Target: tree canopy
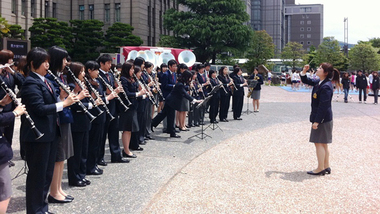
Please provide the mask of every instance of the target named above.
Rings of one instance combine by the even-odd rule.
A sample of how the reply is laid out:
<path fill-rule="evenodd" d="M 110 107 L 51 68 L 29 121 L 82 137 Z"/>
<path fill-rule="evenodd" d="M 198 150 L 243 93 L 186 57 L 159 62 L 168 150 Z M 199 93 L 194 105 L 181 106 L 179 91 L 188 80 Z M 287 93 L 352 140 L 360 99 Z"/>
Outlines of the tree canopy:
<path fill-rule="evenodd" d="M 316 63 L 319 64 L 326 62 L 331 64 L 336 68 L 339 70 L 346 70 L 348 65 L 347 63 L 348 61 L 347 59 L 341 51 L 340 48 L 339 42 L 333 37 L 326 37 L 322 40 L 324 41 L 319 45 L 316 56 Z"/>
<path fill-rule="evenodd" d="M 352 48 L 349 52 L 349 56 L 350 60 L 349 59 L 350 64 L 350 68 L 358 70 L 367 71 L 372 71 L 380 69 L 379 64 L 380 66 L 379 56 L 376 52 L 376 50 L 370 45 L 372 44 L 364 43 L 360 43 Z"/>
<path fill-rule="evenodd" d="M 262 64 L 267 65 L 267 60 L 272 58 L 274 55 L 274 51 L 275 45 L 274 45 L 272 37 L 264 30 L 260 31 L 255 31 L 252 36 L 251 39 L 250 44 L 249 44 L 246 56 L 248 58 L 248 62 L 244 65 L 249 71 L 253 71 L 254 68 Z"/>
<path fill-rule="evenodd" d="M 143 42 L 141 38 L 132 34 L 132 32 L 134 29 L 131 25 L 123 23 L 117 22 L 110 26 L 106 32 L 104 45 L 106 49 L 102 52 L 115 53 L 119 52 L 119 51 L 118 47 L 123 46 L 140 46 Z"/>
<path fill-rule="evenodd" d="M 281 58 L 283 59 L 283 63 L 286 65 L 290 66 L 294 69 L 297 67 L 302 67 L 302 66 L 304 63 L 302 59 L 303 59 L 305 52 L 305 51 L 302 44 L 295 42 L 288 42 L 285 46 L 281 54 Z"/>
<path fill-rule="evenodd" d="M 244 49 L 248 44 L 252 31 L 248 25 L 243 24 L 249 20 L 249 15 L 245 12 L 245 6 L 242 0 L 179 0 L 178 3 L 187 7 L 188 11 L 177 11 L 174 9 L 167 10 L 164 16 L 164 27 L 168 30 L 173 31 L 175 39 L 178 40 L 183 48 L 191 48 L 197 56 L 197 61 L 205 62 L 212 58 L 215 63 L 216 55 L 220 53 L 225 52 Z"/>

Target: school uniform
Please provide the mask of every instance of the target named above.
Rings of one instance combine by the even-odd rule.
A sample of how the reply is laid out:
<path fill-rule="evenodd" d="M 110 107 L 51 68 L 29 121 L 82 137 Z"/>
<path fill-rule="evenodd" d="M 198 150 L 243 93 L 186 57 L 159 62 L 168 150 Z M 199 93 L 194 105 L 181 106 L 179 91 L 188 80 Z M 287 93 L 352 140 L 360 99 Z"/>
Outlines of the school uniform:
<path fill-rule="evenodd" d="M 234 91 L 233 98 L 233 107 L 232 105 L 233 111 L 233 118 L 236 119 L 240 118 L 243 106 L 244 96 L 244 90 L 243 86 L 244 82 L 245 82 L 243 77 L 238 75 L 234 75 L 233 78 L 234 83 L 236 86 L 237 90 Z"/>
<path fill-rule="evenodd" d="M 363 73 L 361 76 L 357 75 L 356 80 L 356 87 L 358 88 L 359 92 L 359 100 L 361 103 L 362 99 L 362 93 L 364 96 L 364 102 L 366 101 L 367 97 L 366 91 L 368 84 L 366 76 Z"/>
<path fill-rule="evenodd" d="M 378 75 L 377 77 L 373 77 L 372 84 L 372 89 L 374 93 L 374 103 L 377 104 L 378 102 L 378 96 L 380 85 L 380 79 Z"/>
<path fill-rule="evenodd" d="M 218 114 L 219 106 L 220 94 L 222 90 L 224 92 L 222 88 L 217 91 L 217 92 L 213 94 L 209 102 L 210 103 L 210 107 L 209 116 L 211 124 L 216 122 L 216 118 Z M 213 88 L 219 85 L 220 83 L 218 79 L 216 78 L 212 78 L 211 77 L 210 82 Z"/>
<path fill-rule="evenodd" d="M 311 113 L 309 119 L 311 123 L 318 123 L 318 129 L 311 129 L 311 133 L 310 136 L 309 141 L 313 143 L 331 143 L 332 141 L 333 116 L 331 103 L 333 94 L 333 87 L 331 81 L 327 77 L 324 81 L 314 80 L 306 77 L 306 75 L 301 75 L 301 79 L 303 83 L 313 86 L 311 101 Z"/>
<path fill-rule="evenodd" d="M 230 105 L 231 93 L 231 89 L 228 85 L 230 82 L 230 78 L 229 80 L 228 76 L 223 76 L 219 75 L 218 78 L 219 80 L 223 85 L 226 91 L 226 93 L 223 89 L 221 90 L 220 91 L 220 102 L 219 113 L 219 117 L 220 121 L 223 121 L 227 119 L 228 115 L 228 110 Z"/>
<path fill-rule="evenodd" d="M 190 109 L 188 113 L 188 126 L 190 127 L 195 126 L 199 126 L 200 122 L 200 108 L 196 108 L 198 104 L 199 103 L 190 103 Z M 195 89 L 191 89 L 191 96 L 197 100 L 202 99 L 201 96 L 203 96 L 201 92 L 198 92 L 199 88 L 199 86 L 196 81 L 193 82 L 194 88 Z"/>

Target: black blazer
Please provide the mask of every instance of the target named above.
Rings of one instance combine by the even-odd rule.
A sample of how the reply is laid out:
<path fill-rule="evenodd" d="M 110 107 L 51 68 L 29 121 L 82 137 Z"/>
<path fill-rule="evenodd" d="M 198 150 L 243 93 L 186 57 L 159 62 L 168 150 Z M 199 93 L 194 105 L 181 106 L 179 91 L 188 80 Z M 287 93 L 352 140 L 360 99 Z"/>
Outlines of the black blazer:
<path fill-rule="evenodd" d="M 107 105 L 111 113 L 111 114 L 115 116 L 119 111 L 118 106 L 118 102 L 116 98 L 111 100 L 110 100 L 108 104 Z M 107 83 L 113 87 L 114 90 L 115 86 L 114 82 L 115 83 L 113 74 L 110 72 L 108 72 L 108 73 L 110 80 L 109 82 L 108 79 L 106 75 L 100 70 L 99 69 L 99 74 Z M 98 81 L 102 86 L 104 90 L 105 92 L 107 88 L 102 81 Z"/>
<path fill-rule="evenodd" d="M 102 84 L 100 84 L 98 79 L 94 79 L 98 84 L 98 86 L 94 85 L 91 86 L 99 93 L 99 94 L 104 103 L 106 103 L 106 96 L 104 88 L 103 89 Z M 102 105 L 101 104 L 100 109 L 104 111 L 104 113 L 98 116 L 97 117 L 96 119 L 91 122 L 91 124 L 98 124 L 105 123 L 106 119 L 106 117 L 108 117 L 106 112 Z M 98 115 L 98 111 L 94 108 L 93 108 L 89 110 L 90 113 L 95 116 Z"/>
<path fill-rule="evenodd" d="M 165 99 L 173 89 L 176 83 L 176 73 L 171 74 L 170 70 L 168 70 L 164 73 L 163 74 L 161 80 L 162 92 Z M 173 79 L 174 77 L 174 81 Z"/>
<path fill-rule="evenodd" d="M 73 105 L 71 108 L 72 115 L 73 117 L 73 123 L 71 124 L 71 128 L 72 132 L 85 132 L 90 130 L 90 120 L 83 110 L 79 105 Z M 90 103 L 89 98 L 85 98 L 81 100 L 81 101 L 86 108 L 88 108 Z M 95 114 L 92 115 L 96 116 L 98 115 L 98 111 L 97 110 Z M 103 115 L 105 113 L 104 111 Z"/>
<path fill-rule="evenodd" d="M 21 91 L 21 96 L 22 102 L 25 106 L 30 116 L 33 120 L 36 127 L 45 135 L 36 141 L 35 138 L 36 137 L 30 127 L 29 123 L 23 114 L 21 119 L 20 138 L 20 142 L 52 142 L 55 138 L 57 134 L 57 116 L 56 107 L 57 97 L 53 89 L 52 93 L 46 84 L 42 80 L 39 76 L 32 72 L 31 72 L 29 76 L 26 78 Z M 51 88 L 54 89 L 54 88 L 50 81 L 46 80 L 49 82 Z"/>
<path fill-rule="evenodd" d="M 349 89 L 350 88 L 350 84 L 351 82 L 350 78 L 342 78 L 341 83 L 342 84 L 344 89 Z"/>
<path fill-rule="evenodd" d="M 356 80 L 356 87 L 360 89 L 366 89 L 368 85 L 368 83 L 365 75 L 363 73 L 361 76 L 357 75 Z"/>
<path fill-rule="evenodd" d="M 13 152 L 10 144 L 3 135 L 2 130 L 1 128 L 0 130 L 0 165 L 4 164 L 11 160 L 13 157 Z M 0 114 L 0 127 L 12 125 L 15 118 L 15 114 L 14 116 L 13 112 L 3 112 L 1 113 Z"/>
<path fill-rule="evenodd" d="M 181 99 L 184 97 L 190 101 L 193 101 L 194 98 L 189 95 L 186 91 L 185 87 L 181 82 L 177 82 L 175 85 L 175 86 L 171 92 L 167 97 L 165 102 L 165 106 L 166 104 L 168 105 L 176 110 L 179 110 L 181 105 Z"/>
<path fill-rule="evenodd" d="M 261 74 L 257 74 L 257 76 L 259 79 L 257 80 L 258 82 L 254 89 L 252 90 L 261 90 L 261 85 L 264 83 L 263 78 Z M 250 79 L 254 79 L 254 74 L 253 74 L 248 78 Z"/>
<path fill-rule="evenodd" d="M 8 87 L 10 89 L 14 92 L 15 90 L 15 86 L 17 85 L 19 90 L 20 88 L 21 90 L 22 85 L 25 80 L 25 79 L 21 74 L 16 72 L 14 75 L 7 73 L 5 75 L 1 75 L 1 77 L 5 83 Z M 12 102 L 7 105 L 3 107 L 3 111 L 1 112 L 6 112 L 13 111 L 16 106 L 15 106 L 14 102 Z M 6 92 L 4 90 L 0 89 L 0 99 L 2 99 L 6 94 Z"/>
<path fill-rule="evenodd" d="M 230 78 L 229 80 L 228 76 L 223 76 L 219 75 L 218 78 L 219 80 L 223 85 L 227 92 L 227 94 L 222 88 L 220 91 L 220 95 L 223 96 L 230 96 L 231 92 L 231 90 L 230 86 L 227 85 L 230 83 Z"/>
<path fill-rule="evenodd" d="M 137 100 L 136 93 L 138 93 L 138 83 L 129 81 L 126 77 L 122 76 L 120 78 L 120 81 L 124 90 L 128 97 L 128 98 L 132 104 L 132 105 L 128 107 L 135 110 L 137 110 L 139 104 Z M 121 98 L 126 104 L 126 98 L 125 100 L 124 96 L 121 96 Z"/>
<path fill-rule="evenodd" d="M 321 123 L 328 122 L 332 120 L 333 119 L 331 103 L 333 94 L 333 87 L 331 81 L 327 79 L 323 80 L 320 85 L 318 80 L 313 80 L 304 75 L 305 76 L 301 76 L 301 78 L 302 82 L 309 85 L 314 86 L 312 92 L 312 100 L 311 104 L 312 110 L 310 116 L 310 122 L 315 123 L 313 122 Z"/>
<path fill-rule="evenodd" d="M 378 75 L 377 77 L 373 77 L 372 86 L 372 90 L 376 90 L 380 88 L 380 79 Z"/>
<path fill-rule="evenodd" d="M 219 78 L 212 79 L 211 77 L 210 82 L 212 87 L 214 87 L 220 84 L 219 80 L 217 79 Z M 213 96 L 216 98 L 220 98 L 220 92 L 221 94 L 223 90 L 223 94 L 224 92 L 223 88 L 220 88 Z"/>
<path fill-rule="evenodd" d="M 243 76 L 233 75 L 233 80 L 236 86 L 237 90 L 234 91 L 233 96 L 244 96 L 244 88 L 239 85 L 244 84 L 245 81 L 244 80 Z"/>

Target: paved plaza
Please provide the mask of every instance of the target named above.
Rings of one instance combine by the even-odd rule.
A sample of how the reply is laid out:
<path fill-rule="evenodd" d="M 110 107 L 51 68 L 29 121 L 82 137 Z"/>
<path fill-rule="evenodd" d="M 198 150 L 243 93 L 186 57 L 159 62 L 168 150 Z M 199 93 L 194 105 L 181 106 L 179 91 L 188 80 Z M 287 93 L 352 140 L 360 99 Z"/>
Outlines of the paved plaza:
<path fill-rule="evenodd" d="M 104 174 L 100 176 L 87 176 L 92 185 L 82 188 L 68 186 L 65 168 L 63 186 L 64 190 L 76 199 L 71 203 L 62 205 L 50 204 L 50 212 L 59 213 L 193 213 L 380 213 L 380 163 L 379 159 L 380 149 L 380 105 L 372 105 L 373 97 L 369 97 L 366 104 L 359 104 L 357 95 L 352 96 L 355 102 L 344 103 L 342 94 L 337 102 L 333 102 L 334 125 L 333 134 L 333 142 L 330 147 L 332 175 L 314 176 L 305 173 L 315 168 L 317 164 L 314 145 L 308 142 L 311 125 L 308 120 L 310 112 L 310 92 L 290 92 L 278 87 L 263 86 L 261 94 L 260 113 L 243 114 L 242 121 L 231 120 L 233 112 L 229 112 L 230 123 L 219 123 L 220 129 L 208 129 L 204 132 L 212 137 L 202 140 L 195 138 L 187 139 L 200 132 L 200 128 L 191 128 L 191 132 L 181 132 L 181 139 L 170 139 L 167 134 L 163 134 L 161 124 L 152 135 L 155 139 L 144 146 L 144 152 L 135 152 L 138 158 L 126 164 L 109 164 L 104 168 Z M 25 213 L 25 174 L 13 180 L 13 195 L 7 213 Z M 21 170 L 24 164 L 19 155 L 19 121 L 17 121 L 13 146 L 16 166 L 11 168 L 12 178 Z M 107 147 L 105 160 L 110 163 L 110 155 Z M 248 107 L 252 110 L 251 99 Z M 242 109 L 245 113 L 247 105 Z"/>

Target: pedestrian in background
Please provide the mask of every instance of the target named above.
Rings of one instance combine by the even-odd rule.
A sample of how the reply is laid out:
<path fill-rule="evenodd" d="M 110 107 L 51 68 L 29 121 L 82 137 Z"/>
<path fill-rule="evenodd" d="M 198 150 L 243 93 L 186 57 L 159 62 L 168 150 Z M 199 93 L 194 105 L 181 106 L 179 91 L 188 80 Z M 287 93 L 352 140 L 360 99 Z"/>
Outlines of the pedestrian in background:
<path fill-rule="evenodd" d="M 349 101 L 347 100 L 348 96 L 350 87 L 350 79 L 348 73 L 344 73 L 342 78 L 341 83 L 343 87 L 344 95 L 344 102 L 346 103 Z"/>
<path fill-rule="evenodd" d="M 378 74 L 378 73 L 379 72 L 375 71 L 371 74 L 373 75 L 372 82 L 372 88 L 374 95 L 374 104 L 378 105 L 378 93 L 380 86 L 380 80 Z"/>
<path fill-rule="evenodd" d="M 356 79 L 356 86 L 359 91 L 359 103 L 362 103 L 362 93 L 364 96 L 364 103 L 366 103 L 367 95 L 366 91 L 367 89 L 368 84 L 366 76 L 363 74 L 361 70 L 359 70 Z"/>

